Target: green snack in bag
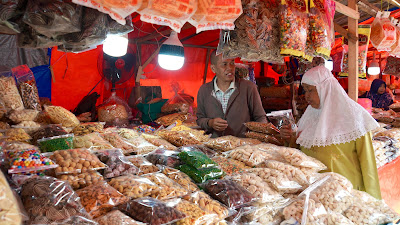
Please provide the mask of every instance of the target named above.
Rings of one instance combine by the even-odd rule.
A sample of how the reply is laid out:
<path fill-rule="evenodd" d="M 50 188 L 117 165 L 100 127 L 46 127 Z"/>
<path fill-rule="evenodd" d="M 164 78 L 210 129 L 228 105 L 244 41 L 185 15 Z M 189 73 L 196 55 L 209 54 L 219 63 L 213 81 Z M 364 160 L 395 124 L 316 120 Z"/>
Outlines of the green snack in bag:
<path fill-rule="evenodd" d="M 195 151 L 185 151 L 178 154 L 179 158 L 185 163 L 199 170 L 200 170 L 213 167 L 217 167 L 219 165 L 212 160 L 205 154 L 201 152 Z"/>
<path fill-rule="evenodd" d="M 53 152 L 59 150 L 73 149 L 73 139 L 74 135 L 73 134 L 69 134 L 65 135 L 57 136 L 46 138 L 39 139 L 38 142 L 41 152 Z"/>
<path fill-rule="evenodd" d="M 178 169 L 186 174 L 191 178 L 197 183 L 203 183 L 209 180 L 217 179 L 221 178 L 224 174 L 224 173 L 221 169 L 214 167 L 199 170 L 189 165 L 185 164 L 179 166 Z"/>

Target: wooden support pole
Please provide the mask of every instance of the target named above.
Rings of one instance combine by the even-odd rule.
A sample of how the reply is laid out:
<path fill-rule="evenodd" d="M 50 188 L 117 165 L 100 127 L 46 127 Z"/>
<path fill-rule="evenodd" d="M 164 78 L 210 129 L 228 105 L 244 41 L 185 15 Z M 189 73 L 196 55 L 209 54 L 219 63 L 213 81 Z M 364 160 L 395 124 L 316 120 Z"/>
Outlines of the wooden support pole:
<path fill-rule="evenodd" d="M 360 15 L 357 9 L 355 8 L 350 6 L 350 3 L 348 3 L 348 6 L 346 6 L 339 2 L 335 1 L 336 7 L 336 11 L 345 15 L 349 17 L 350 18 L 357 20 L 360 18 Z M 357 1 L 355 1 L 355 6 L 357 3 Z"/>
<path fill-rule="evenodd" d="M 342 35 L 344 37 L 348 39 L 357 40 L 357 35 L 347 30 L 335 22 L 334 23 L 334 27 L 335 31 Z"/>
<path fill-rule="evenodd" d="M 203 84 L 205 84 L 207 76 L 209 62 L 210 60 L 210 55 L 211 49 L 207 49 L 205 65 L 203 80 Z"/>
<path fill-rule="evenodd" d="M 358 38 L 353 40 L 349 39 L 348 52 L 348 63 L 349 67 L 348 72 L 348 86 L 349 88 L 348 93 L 349 97 L 355 101 L 359 100 L 358 99 L 358 76 L 359 72 L 358 67 Z M 348 20 L 348 28 L 349 32 L 353 33 L 358 37 L 358 20 L 351 17 L 349 17 Z M 354 10 L 358 13 L 357 0 L 348 0 L 348 7 Z"/>

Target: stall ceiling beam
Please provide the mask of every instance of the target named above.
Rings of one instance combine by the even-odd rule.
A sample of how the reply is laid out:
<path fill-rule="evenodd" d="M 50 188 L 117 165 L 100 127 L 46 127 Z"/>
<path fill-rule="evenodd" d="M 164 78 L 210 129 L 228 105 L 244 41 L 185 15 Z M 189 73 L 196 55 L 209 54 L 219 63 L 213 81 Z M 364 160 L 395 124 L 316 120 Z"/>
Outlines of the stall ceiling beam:
<path fill-rule="evenodd" d="M 184 47 L 202 48 L 207 49 L 216 49 L 217 47 L 208 46 L 198 45 L 187 44 L 183 44 Z M 146 41 L 141 43 L 142 44 L 157 44 L 155 45 L 159 44 L 156 42 Z"/>
<path fill-rule="evenodd" d="M 199 34 L 195 33 L 193 34 L 192 34 L 186 37 L 181 39 L 180 41 L 183 42 L 192 38 L 198 35 Z"/>
<path fill-rule="evenodd" d="M 372 4 L 367 0 L 359 0 L 358 3 L 359 9 L 363 11 L 372 17 L 375 17 L 378 11 L 380 11 L 380 9 L 374 5 Z"/>
<path fill-rule="evenodd" d="M 336 11 L 345 15 L 349 17 L 350 18 L 357 20 L 360 19 L 360 15 L 358 11 L 353 9 L 353 8 L 346 6 L 339 2 L 335 1 L 336 5 Z"/>
<path fill-rule="evenodd" d="M 139 38 L 135 40 L 137 43 L 141 43 L 155 38 L 160 38 L 158 37 L 165 35 L 163 36 L 171 35 L 169 34 L 173 31 L 170 29 L 169 29 L 155 33 L 153 33 L 149 35 Z M 190 24 L 186 23 L 182 28 L 181 31 L 188 29 L 192 27 Z"/>
<path fill-rule="evenodd" d="M 342 35 L 344 37 L 348 39 L 356 40 L 358 38 L 357 35 L 347 30 L 335 22 L 334 23 L 334 27 L 335 31 Z"/>
<path fill-rule="evenodd" d="M 348 94 L 350 98 L 357 102 L 358 98 L 358 76 L 359 72 L 358 65 L 358 38 L 354 39 L 349 39 L 348 52 L 348 66 L 349 64 L 348 73 Z M 353 17 L 348 17 L 348 31 L 358 36 L 358 19 L 352 18 Z M 358 11 L 357 0 L 348 0 L 348 7 L 358 13 Z"/>

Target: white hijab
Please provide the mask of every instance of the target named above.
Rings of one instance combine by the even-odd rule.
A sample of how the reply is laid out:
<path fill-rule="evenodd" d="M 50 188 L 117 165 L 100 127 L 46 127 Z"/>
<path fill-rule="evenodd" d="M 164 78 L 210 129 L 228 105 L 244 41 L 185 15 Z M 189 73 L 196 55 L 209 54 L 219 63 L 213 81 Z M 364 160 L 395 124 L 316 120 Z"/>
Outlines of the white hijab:
<path fill-rule="evenodd" d="M 358 139 L 379 126 L 377 122 L 372 117 L 364 108 L 350 98 L 328 69 L 323 66 L 317 66 L 306 72 L 302 79 L 302 83 L 310 85 L 316 86 L 320 100 L 320 109 L 315 109 L 309 105 L 304 114 L 298 123 L 298 134 L 300 134 L 296 142 L 307 149 L 313 146 L 326 146 L 334 144 L 340 144 L 352 141 Z"/>

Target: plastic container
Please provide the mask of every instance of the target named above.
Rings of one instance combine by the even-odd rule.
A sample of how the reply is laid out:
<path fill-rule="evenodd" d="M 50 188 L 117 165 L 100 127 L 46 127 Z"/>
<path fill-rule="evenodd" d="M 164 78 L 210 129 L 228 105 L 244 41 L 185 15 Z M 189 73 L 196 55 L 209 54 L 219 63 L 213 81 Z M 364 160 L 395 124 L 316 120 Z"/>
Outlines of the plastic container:
<path fill-rule="evenodd" d="M 54 136 L 56 137 L 43 138 L 39 140 L 38 141 L 39 146 L 41 151 L 44 152 L 53 152 L 58 150 L 73 149 L 73 139 L 74 135 L 72 134 L 66 134 L 68 135 Z"/>

